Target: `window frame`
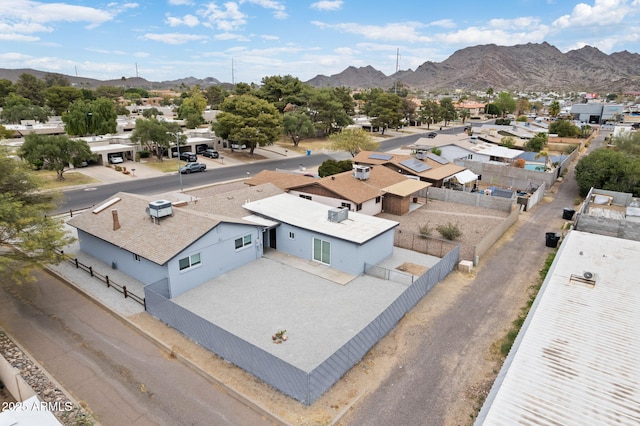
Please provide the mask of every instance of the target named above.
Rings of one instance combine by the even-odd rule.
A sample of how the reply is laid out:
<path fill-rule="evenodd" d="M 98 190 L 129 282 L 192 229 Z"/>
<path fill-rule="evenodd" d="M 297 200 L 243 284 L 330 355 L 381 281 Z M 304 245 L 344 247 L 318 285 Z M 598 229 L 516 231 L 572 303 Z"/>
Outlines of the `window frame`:
<path fill-rule="evenodd" d="M 251 246 L 253 241 L 252 234 L 247 234 L 240 237 L 234 239 L 234 246 L 236 251 L 239 251 Z M 240 245 L 238 245 L 239 240 L 240 241 Z"/>
<path fill-rule="evenodd" d="M 179 271 L 182 272 L 193 268 L 202 264 L 202 257 L 200 252 L 198 252 L 179 259 L 178 262 Z M 188 265 L 183 267 L 183 261 L 187 261 Z"/>

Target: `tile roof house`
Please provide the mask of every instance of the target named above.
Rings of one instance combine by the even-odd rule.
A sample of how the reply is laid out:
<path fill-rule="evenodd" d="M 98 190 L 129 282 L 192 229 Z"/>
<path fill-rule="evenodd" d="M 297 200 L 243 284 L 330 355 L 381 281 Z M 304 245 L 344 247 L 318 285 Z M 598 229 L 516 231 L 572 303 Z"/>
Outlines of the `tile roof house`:
<path fill-rule="evenodd" d="M 428 153 L 421 160 L 411 155 L 366 151 L 362 151 L 353 158 L 354 163 L 358 165 L 379 166 L 381 165 L 407 176 L 412 176 L 417 178 L 421 181 L 430 183 L 436 187 L 441 187 L 446 180 L 450 179 L 456 174 L 466 169 L 465 167 L 456 165 L 441 157 Z"/>
<path fill-rule="evenodd" d="M 376 168 L 367 167 L 368 171 L 361 168 L 318 179 L 293 175 L 289 173 L 264 170 L 244 183 L 251 185 L 264 182 L 270 182 L 291 194 L 334 207 L 342 207 L 352 211 L 370 215 L 375 215 L 384 211 L 392 214 L 401 215 L 409 212 L 411 199 L 417 198 L 417 194 L 431 186 L 429 183 L 410 179 L 403 175 L 384 167 Z"/>

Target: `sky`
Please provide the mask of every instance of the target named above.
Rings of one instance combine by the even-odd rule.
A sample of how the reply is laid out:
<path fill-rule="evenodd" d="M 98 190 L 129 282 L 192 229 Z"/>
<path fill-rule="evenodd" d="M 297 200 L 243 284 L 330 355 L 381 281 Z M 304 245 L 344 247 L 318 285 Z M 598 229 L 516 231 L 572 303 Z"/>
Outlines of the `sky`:
<path fill-rule="evenodd" d="M 362 67 L 369 65 L 389 76 L 397 70 L 415 69 L 426 61 L 442 62 L 458 49 L 485 44 L 510 45 L 547 42 L 564 52 L 590 45 L 608 54 L 625 50 L 635 53 L 640 52 L 640 0 L 594 0 L 582 2 L 571 0 L 457 0 L 453 1 L 417 0 L 239 0 L 217 1 L 178 0 L 104 1 L 94 0 L 60 0 L 56 1 L 0 0 L 0 68 L 30 68 L 42 71 L 104 80 L 138 76 L 151 81 L 163 81 L 191 77 L 201 78 L 212 77 L 222 82 L 260 83 L 263 77 L 292 75 L 305 82 L 319 74 L 330 76 L 341 72 L 349 66 Z"/>

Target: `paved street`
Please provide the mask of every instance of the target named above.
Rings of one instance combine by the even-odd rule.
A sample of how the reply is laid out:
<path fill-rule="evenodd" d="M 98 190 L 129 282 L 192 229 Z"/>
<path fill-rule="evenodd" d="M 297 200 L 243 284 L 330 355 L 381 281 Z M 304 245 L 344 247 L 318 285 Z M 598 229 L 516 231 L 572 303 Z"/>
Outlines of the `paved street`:
<path fill-rule="evenodd" d="M 238 401 L 182 363 L 170 357 L 147 339 L 62 282 L 43 272 L 37 272 L 37 282 L 17 286 L 6 279 L 0 279 L 0 326 L 16 339 L 76 399 L 86 402 L 99 422 L 104 425 L 251 425 L 270 424 L 253 410 Z"/>

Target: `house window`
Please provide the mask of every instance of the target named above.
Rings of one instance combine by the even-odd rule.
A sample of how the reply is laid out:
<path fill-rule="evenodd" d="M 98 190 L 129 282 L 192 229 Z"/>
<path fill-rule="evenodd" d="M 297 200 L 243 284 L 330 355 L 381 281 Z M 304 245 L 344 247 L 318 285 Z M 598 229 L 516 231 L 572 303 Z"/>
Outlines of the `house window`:
<path fill-rule="evenodd" d="M 342 202 L 341 205 L 341 207 L 348 208 L 346 209 L 351 210 L 351 205 L 350 203 Z"/>
<path fill-rule="evenodd" d="M 197 253 L 181 259 L 179 261 L 179 268 L 181 271 L 195 266 L 200 264 L 201 262 L 201 257 L 200 253 Z"/>
<path fill-rule="evenodd" d="M 312 197 L 309 195 L 303 194 L 299 194 L 299 197 L 304 199 L 311 200 L 312 200 Z"/>
<path fill-rule="evenodd" d="M 471 160 L 472 158 L 473 160 L 473 154 L 468 154 L 467 159 Z"/>
<path fill-rule="evenodd" d="M 238 250 L 251 245 L 251 234 L 249 234 L 242 237 L 235 239 L 235 249 Z"/>
<path fill-rule="evenodd" d="M 295 233 L 293 232 L 289 232 L 289 239 L 293 239 L 291 240 L 295 239 Z"/>
<path fill-rule="evenodd" d="M 375 199 L 375 203 L 377 204 L 381 202 L 381 196 L 377 196 Z"/>
<path fill-rule="evenodd" d="M 313 259 L 324 264 L 330 265 L 330 242 L 322 240 L 317 238 L 313 238 Z"/>
<path fill-rule="evenodd" d="M 133 254 L 134 260 L 135 261 L 139 262 L 141 261 L 141 257 L 137 254 Z"/>
<path fill-rule="evenodd" d="M 356 205 L 356 211 L 358 211 L 362 210 L 362 204 L 360 203 Z"/>

